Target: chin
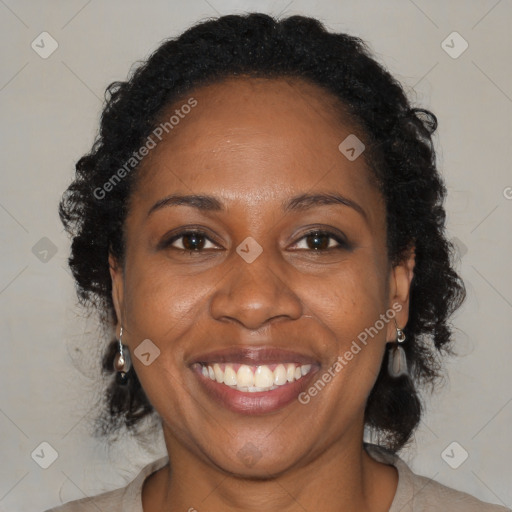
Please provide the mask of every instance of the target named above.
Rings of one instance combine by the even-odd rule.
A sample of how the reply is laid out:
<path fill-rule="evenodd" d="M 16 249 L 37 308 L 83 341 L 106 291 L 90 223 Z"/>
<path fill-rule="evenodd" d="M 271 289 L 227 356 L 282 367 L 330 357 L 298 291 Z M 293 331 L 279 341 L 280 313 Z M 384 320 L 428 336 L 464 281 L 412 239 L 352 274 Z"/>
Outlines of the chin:
<path fill-rule="evenodd" d="M 274 451 L 273 455 L 269 456 L 267 450 L 260 450 L 255 445 L 248 442 L 240 450 L 229 454 L 229 459 L 224 452 L 221 459 L 213 456 L 210 460 L 224 472 L 229 474 L 235 477 L 258 480 L 268 480 L 276 477 L 288 471 L 298 460 L 302 458 L 302 454 L 293 455 L 288 449 L 286 453 L 282 450 Z"/>

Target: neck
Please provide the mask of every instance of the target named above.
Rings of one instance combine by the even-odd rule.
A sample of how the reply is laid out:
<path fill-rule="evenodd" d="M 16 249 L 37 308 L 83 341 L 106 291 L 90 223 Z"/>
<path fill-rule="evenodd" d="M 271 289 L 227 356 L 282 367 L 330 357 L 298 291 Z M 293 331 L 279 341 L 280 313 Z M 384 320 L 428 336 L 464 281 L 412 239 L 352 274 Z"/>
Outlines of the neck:
<path fill-rule="evenodd" d="M 241 477 L 224 471 L 212 462 L 199 457 L 177 441 L 170 431 L 164 425 L 164 436 L 171 463 L 155 474 L 143 489 L 143 500 L 144 512 L 161 511 L 220 512 L 243 511 L 295 512 L 320 509 L 324 512 L 340 512 L 357 510 L 361 512 L 383 512 L 388 511 L 396 491 L 398 479 L 396 468 L 376 461 L 367 454 L 362 445 L 362 428 L 349 443 L 348 434 L 316 456 L 277 475 L 265 475 L 261 478 L 251 478 Z"/>

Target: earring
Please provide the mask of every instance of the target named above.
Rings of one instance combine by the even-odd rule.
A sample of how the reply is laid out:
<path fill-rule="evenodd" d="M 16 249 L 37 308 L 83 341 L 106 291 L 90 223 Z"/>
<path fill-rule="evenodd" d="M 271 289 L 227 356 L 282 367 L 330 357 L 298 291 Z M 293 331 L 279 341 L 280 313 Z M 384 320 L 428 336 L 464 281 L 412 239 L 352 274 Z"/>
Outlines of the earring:
<path fill-rule="evenodd" d="M 131 367 L 131 361 L 128 349 L 125 354 L 123 350 L 122 337 L 123 330 L 122 325 L 120 329 L 119 344 L 119 352 L 115 356 L 113 365 L 114 369 L 117 372 L 116 379 L 119 385 L 126 385 L 128 381 L 128 376 L 127 374 Z"/>
<path fill-rule="evenodd" d="M 397 324 L 396 319 L 394 319 L 397 333 L 396 345 L 389 349 L 388 360 L 388 372 L 391 377 L 398 377 L 404 375 L 408 375 L 407 361 L 405 351 L 401 345 L 406 339 L 405 335 L 402 329 L 399 328 Z"/>

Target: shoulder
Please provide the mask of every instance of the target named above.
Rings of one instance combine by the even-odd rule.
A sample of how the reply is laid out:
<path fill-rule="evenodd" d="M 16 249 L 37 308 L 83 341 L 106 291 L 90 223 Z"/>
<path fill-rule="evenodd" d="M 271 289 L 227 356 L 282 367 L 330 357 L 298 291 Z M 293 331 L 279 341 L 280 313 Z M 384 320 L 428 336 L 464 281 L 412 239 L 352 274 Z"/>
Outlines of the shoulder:
<path fill-rule="evenodd" d="M 450 488 L 431 479 L 411 472 L 412 487 L 413 497 L 412 495 L 413 510 L 424 511 L 447 509 L 451 512 L 511 512 L 505 507 L 484 502 L 466 493 Z"/>
<path fill-rule="evenodd" d="M 98 510 L 112 512 L 143 512 L 141 495 L 143 484 L 147 477 L 167 464 L 169 459 L 165 456 L 143 467 L 135 479 L 130 482 L 127 486 L 117 489 L 105 492 L 101 494 L 72 501 L 45 511 L 46 512 L 98 512 Z"/>
<path fill-rule="evenodd" d="M 432 512 L 442 510 L 453 512 L 512 512 L 508 508 L 483 502 L 468 494 L 448 487 L 430 478 L 415 474 L 401 458 L 382 447 L 370 444 L 364 444 L 367 451 L 375 460 L 395 466 L 398 472 L 399 478 L 396 494 L 389 512 Z"/>
<path fill-rule="evenodd" d="M 126 487 L 107 492 L 91 497 L 84 498 L 69 502 L 63 505 L 52 508 L 44 512 L 85 512 L 103 510 L 109 510 L 109 512 L 121 512 L 122 510 L 121 506 L 127 489 L 129 486 Z"/>

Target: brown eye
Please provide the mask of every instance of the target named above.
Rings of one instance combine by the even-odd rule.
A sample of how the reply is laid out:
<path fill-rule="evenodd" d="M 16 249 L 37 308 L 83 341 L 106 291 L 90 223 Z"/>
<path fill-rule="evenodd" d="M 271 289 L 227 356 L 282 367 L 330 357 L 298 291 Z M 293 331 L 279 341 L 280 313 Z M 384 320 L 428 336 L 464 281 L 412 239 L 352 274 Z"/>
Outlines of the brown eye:
<path fill-rule="evenodd" d="M 186 250 L 200 250 L 204 247 L 206 239 L 202 235 L 197 233 L 192 232 L 182 236 L 183 241 L 183 245 Z"/>
<path fill-rule="evenodd" d="M 161 248 L 170 248 L 183 251 L 194 252 L 200 252 L 206 249 L 214 248 L 216 247 L 206 235 L 203 231 L 192 231 L 183 231 L 174 235 L 170 239 L 166 240 L 161 244 Z M 212 247 L 205 247 L 209 242 Z"/>
<path fill-rule="evenodd" d="M 330 237 L 324 233 L 313 233 L 306 236 L 306 241 L 309 247 L 315 250 L 323 250 L 329 248 L 329 241 Z"/>
<path fill-rule="evenodd" d="M 339 249 L 348 249 L 349 247 L 348 243 L 340 236 L 332 232 L 319 230 L 311 231 L 301 238 L 299 242 L 305 241 L 306 247 L 298 247 L 301 249 L 322 252 Z"/>

